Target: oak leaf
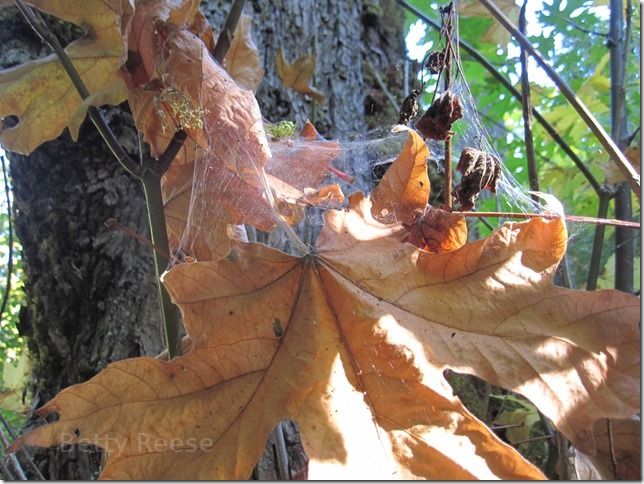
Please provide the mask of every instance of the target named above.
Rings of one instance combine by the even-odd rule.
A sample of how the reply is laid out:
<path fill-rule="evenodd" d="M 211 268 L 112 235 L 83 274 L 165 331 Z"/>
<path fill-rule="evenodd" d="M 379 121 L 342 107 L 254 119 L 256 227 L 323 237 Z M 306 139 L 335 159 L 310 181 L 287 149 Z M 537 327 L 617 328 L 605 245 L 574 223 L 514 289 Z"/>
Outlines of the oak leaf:
<path fill-rule="evenodd" d="M 601 416 L 629 416 L 639 409 L 639 299 L 613 290 L 587 293 L 552 286 L 552 274 L 565 249 L 567 235 L 562 221 L 537 219 L 504 225 L 488 238 L 447 253 L 432 254 L 401 242 L 407 231 L 399 224 L 383 225 L 372 219 L 370 201 L 357 193 L 349 211 L 326 211 L 326 222 L 315 251 L 299 259 L 259 244 L 234 243 L 230 254 L 217 261 L 179 264 L 163 278 L 175 302 L 181 307 L 193 349 L 170 362 L 141 357 L 115 363 L 88 382 L 68 388 L 39 410 L 41 416 L 58 411 L 60 420 L 26 434 L 13 445 L 57 445 L 63 436 L 76 442 L 94 442 L 108 448 L 102 478 L 127 479 L 245 479 L 250 475 L 271 429 L 283 418 L 298 421 L 312 479 L 355 478 L 371 479 L 416 477 L 444 479 L 498 478 L 543 478 L 541 473 L 467 411 L 452 392 L 442 373 L 447 368 L 470 373 L 527 396 L 577 445 L 592 451 L 592 423 Z"/>
<path fill-rule="evenodd" d="M 311 81 L 313 76 L 316 63 L 316 54 L 299 56 L 291 65 L 285 60 L 281 49 L 278 49 L 275 60 L 277 73 L 284 85 L 302 94 L 309 94 L 317 103 L 322 104 L 325 98 L 321 92 L 311 86 Z"/>
<path fill-rule="evenodd" d="M 71 0 L 63 2 L 53 2 L 45 0 L 29 0 L 30 4 L 43 11 L 80 26 L 86 30 L 86 36 L 69 44 L 65 50 L 92 96 L 84 103 L 57 57 L 53 54 L 0 72 L 0 117 L 13 116 L 18 117 L 18 125 L 0 131 L 0 142 L 7 149 L 27 155 L 43 142 L 56 138 L 68 126 L 73 140 L 77 139 L 79 129 L 89 105 L 118 104 L 126 98 L 125 86 L 117 72 L 126 59 L 127 36 L 134 9 L 132 0 Z"/>

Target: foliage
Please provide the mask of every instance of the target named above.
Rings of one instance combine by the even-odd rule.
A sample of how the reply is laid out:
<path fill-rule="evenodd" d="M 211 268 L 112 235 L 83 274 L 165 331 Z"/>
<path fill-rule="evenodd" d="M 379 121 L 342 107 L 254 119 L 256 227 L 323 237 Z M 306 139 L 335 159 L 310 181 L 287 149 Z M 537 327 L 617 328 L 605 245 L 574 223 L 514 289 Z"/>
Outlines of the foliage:
<path fill-rule="evenodd" d="M 500 439 L 454 395 L 443 373 L 448 369 L 476 376 L 528 398 L 497 416 L 497 422 L 525 422 L 527 436 L 536 426 L 536 407 L 580 450 L 598 460 L 605 452 L 590 430 L 600 418 L 629 419 L 639 409 L 639 299 L 616 290 L 592 294 L 553 286 L 553 272 L 566 252 L 568 233 L 562 219 L 507 223 L 485 238 L 468 243 L 463 217 L 427 207 L 431 190 L 426 165 L 429 149 L 413 129 L 408 131 L 408 141 L 371 196 L 355 193 L 347 209 L 324 211 L 325 226 L 313 250 L 290 230 L 312 204 L 343 203 L 340 185 L 323 185 L 328 172 L 343 178 L 332 165 L 341 144 L 321 139 L 310 123 L 297 138 L 268 141 L 253 92 L 261 74 L 248 29 L 238 36 L 245 46 L 232 50 L 223 66 L 209 56 L 214 37 L 193 1 L 147 0 L 117 11 L 118 35 L 112 35 L 105 56 L 129 61 L 119 68 L 119 88 L 125 89 L 139 131 L 150 145 L 153 156 L 163 153 L 176 130 L 184 129 L 189 137 L 163 180 L 165 214 L 176 264 L 165 275 L 162 281 L 182 311 L 187 334 L 182 357 L 134 358 L 111 364 L 90 381 L 65 389 L 38 411 L 43 416 L 58 412 L 59 418 L 22 436 L 13 445 L 98 444 L 107 450 L 101 477 L 118 479 L 247 479 L 272 429 L 283 418 L 296 419 L 302 432 L 303 444 L 311 461 L 310 478 L 543 478 L 542 472 Z M 288 65 L 278 53 L 278 70 L 286 86 L 321 101 L 324 99 L 310 84 L 316 58 L 305 56 Z M 244 241 L 242 223 L 267 231 L 279 226 L 301 254 L 298 256 Z M 2 133 L 7 146 L 28 151 L 51 136 L 27 121 Z M 40 95 L 52 86 L 71 88 L 63 79 L 44 79 L 41 93 L 26 74 L 24 84 L 0 94 L 0 105 L 19 106 L 25 88 Z M 27 147 L 13 143 L 12 133 L 26 129 L 30 134 Z M 489 25 L 470 19 L 472 30 L 490 34 Z M 599 67 L 587 89 L 603 85 Z M 499 119 L 516 121 L 517 110 L 508 109 Z M 624 454 L 630 456 L 632 438 L 625 438 Z M 567 136 L 574 137 L 574 125 L 563 124 Z M 28 74 L 34 64 L 16 70 Z M 102 68 L 111 77 L 113 65 Z"/>

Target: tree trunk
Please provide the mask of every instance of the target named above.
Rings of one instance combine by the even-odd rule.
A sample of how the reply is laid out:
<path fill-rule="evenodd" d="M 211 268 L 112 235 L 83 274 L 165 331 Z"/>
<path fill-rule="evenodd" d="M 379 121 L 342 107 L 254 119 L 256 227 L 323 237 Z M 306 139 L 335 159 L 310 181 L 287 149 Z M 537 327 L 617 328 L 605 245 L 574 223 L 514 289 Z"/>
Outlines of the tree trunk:
<path fill-rule="evenodd" d="M 155 355 L 161 348 L 161 329 L 151 250 L 125 235 L 105 228 L 104 222 L 112 217 L 148 238 L 148 225 L 141 185 L 122 170 L 88 122 L 81 131 L 79 143 L 73 143 L 66 132 L 58 139 L 45 144 L 28 157 L 9 154 L 13 182 L 16 232 L 23 245 L 27 303 L 21 310 L 20 331 L 27 339 L 34 366 L 33 390 L 38 394 L 38 406 L 69 385 L 87 380 L 111 361 L 139 355 Z M 254 36 L 267 74 L 256 95 L 264 116 L 271 121 L 290 120 L 299 123 L 311 118 L 320 132 L 327 135 L 365 132 L 368 122 L 365 112 L 385 116 L 387 125 L 396 121 L 392 106 L 378 105 L 378 99 L 386 99 L 371 73 L 366 84 L 363 63 L 366 58 L 398 97 L 402 87 L 402 14 L 393 1 L 353 0 L 302 1 L 298 0 L 249 0 L 245 11 L 254 18 Z M 0 67 L 8 67 L 49 53 L 11 7 L 0 11 Z M 303 54 L 317 53 L 314 85 L 327 96 L 324 105 L 315 105 L 310 98 L 283 87 L 275 71 L 275 51 L 281 47 L 288 62 Z M 39 452 L 38 459 L 47 479 L 91 479 L 98 474 L 99 454 L 60 448 Z M 137 139 L 127 109 L 109 109 L 110 124 L 135 158 Z M 305 460 L 294 424 L 286 422 L 283 426 L 291 463 L 290 478 L 306 477 L 301 472 Z M 262 480 L 280 478 L 272 439 L 253 476 Z M 223 23 L 231 2 L 221 0 L 202 1 L 202 8 L 217 31 Z M 80 32 L 60 22 L 55 31 L 66 43 Z"/>

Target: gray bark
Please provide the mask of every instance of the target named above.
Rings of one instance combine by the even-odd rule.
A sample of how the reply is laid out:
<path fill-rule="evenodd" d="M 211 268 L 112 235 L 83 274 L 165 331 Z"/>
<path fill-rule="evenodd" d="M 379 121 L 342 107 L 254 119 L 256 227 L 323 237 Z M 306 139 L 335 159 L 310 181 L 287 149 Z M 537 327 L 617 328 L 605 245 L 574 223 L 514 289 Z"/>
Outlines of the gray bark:
<path fill-rule="evenodd" d="M 68 385 L 87 380 L 111 361 L 144 354 L 155 355 L 161 348 L 157 292 L 154 285 L 153 259 L 149 249 L 122 234 L 105 229 L 104 222 L 112 216 L 148 238 L 148 228 L 142 190 L 137 181 L 129 177 L 111 156 L 91 124 L 82 128 L 79 144 L 72 143 L 67 134 L 45 144 L 28 157 L 9 154 L 13 182 L 16 232 L 23 246 L 27 302 L 21 313 L 19 330 L 26 337 L 34 363 L 34 389 L 39 393 L 40 405 Z M 402 16 L 393 0 L 272 0 L 249 1 L 245 11 L 254 18 L 254 34 L 267 75 L 256 94 L 265 117 L 271 121 L 312 119 L 320 132 L 326 135 L 364 132 L 369 122 L 365 113 L 382 115 L 388 108 L 378 105 L 378 99 L 385 99 L 375 81 L 364 77 L 363 60 L 367 58 L 394 91 L 402 86 Z M 49 53 L 13 9 L 0 10 L 0 67 L 8 67 Z M 275 51 L 280 46 L 289 62 L 301 54 L 318 53 L 314 85 L 326 94 L 326 103 L 314 106 L 311 99 L 283 87 L 275 72 Z M 59 448 L 39 452 L 37 459 L 47 479 L 90 479 L 97 476 L 100 454 Z M 284 424 L 292 478 L 305 478 L 305 458 L 294 424 Z M 110 109 L 110 123 L 130 151 L 136 152 L 136 136 L 126 109 Z M 261 479 L 278 478 L 274 442 L 269 440 L 264 457 L 252 476 Z M 230 2 L 212 0 L 202 2 L 202 8 L 216 28 L 222 25 Z M 82 34 L 77 28 L 58 23 L 55 31 L 66 42 Z"/>

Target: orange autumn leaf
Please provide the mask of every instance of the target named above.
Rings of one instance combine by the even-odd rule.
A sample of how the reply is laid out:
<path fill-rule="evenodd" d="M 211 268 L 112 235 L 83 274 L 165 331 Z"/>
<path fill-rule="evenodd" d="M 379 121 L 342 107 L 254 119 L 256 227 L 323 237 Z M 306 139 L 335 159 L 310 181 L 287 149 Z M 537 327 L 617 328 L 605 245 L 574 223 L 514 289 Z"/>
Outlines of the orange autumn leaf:
<path fill-rule="evenodd" d="M 344 195 L 339 184 L 333 184 L 324 186 L 318 189 L 305 188 L 302 200 L 304 202 L 311 205 L 327 207 L 340 206 L 344 203 Z"/>
<path fill-rule="evenodd" d="M 294 90 L 302 94 L 309 94 L 317 103 L 322 104 L 324 101 L 324 95 L 319 91 L 310 85 L 311 83 L 316 63 L 316 54 L 299 56 L 291 65 L 285 60 L 281 49 L 278 49 L 276 55 L 276 71 L 285 86 Z"/>
<path fill-rule="evenodd" d="M 264 75 L 264 71 L 261 67 L 258 49 L 251 36 L 252 18 L 246 15 L 242 15 L 235 31 L 234 36 L 229 49 L 224 59 L 224 65 L 227 71 L 236 82 L 242 87 L 252 91 L 256 91 Z"/>
<path fill-rule="evenodd" d="M 537 219 L 522 223 L 508 223 L 485 239 L 446 253 L 431 254 L 401 241 L 407 231 L 400 225 L 383 225 L 372 219 L 370 201 L 358 194 L 351 197 L 351 211 L 326 211 L 326 223 L 315 250 L 300 259 L 259 244 L 234 243 L 230 254 L 217 261 L 179 264 L 166 274 L 164 281 L 175 302 L 181 307 L 193 349 L 171 361 L 142 357 L 113 363 L 90 381 L 66 389 L 38 411 L 43 415 L 58 411 L 60 419 L 24 435 L 13 445 L 57 445 L 62 440 L 98 444 L 107 449 L 102 479 L 248 479 L 274 425 L 288 417 L 299 424 L 312 479 L 402 479 L 543 478 L 542 474 L 470 413 L 453 394 L 442 373 L 448 368 L 477 375 L 492 383 L 525 394 L 578 446 L 592 452 L 592 423 L 601 416 L 626 417 L 639 409 L 639 300 L 634 296 L 614 291 L 587 293 L 552 286 L 553 271 L 565 251 L 566 231 L 561 221 Z"/>
<path fill-rule="evenodd" d="M 421 137 L 413 130 L 406 128 L 408 136 L 402 151 L 398 157 L 388 169 L 378 185 L 372 192 L 371 197 L 373 202 L 372 209 L 372 216 L 382 222 L 397 222 L 410 223 L 418 213 L 424 212 L 430 194 L 430 184 L 427 172 L 427 160 L 429 156 L 429 149 Z"/>
<path fill-rule="evenodd" d="M 45 0 L 30 0 L 29 4 L 45 12 L 84 28 L 88 35 L 69 44 L 64 48 L 90 93 L 90 97 L 84 102 L 76 90 L 58 58 L 54 54 L 0 72 L 0 117 L 16 116 L 20 122 L 14 127 L 0 131 L 0 142 L 6 149 L 27 155 L 43 142 L 56 138 L 67 126 L 73 139 L 77 139 L 80 126 L 90 105 L 118 104 L 126 98 L 125 87 L 117 72 L 126 59 L 127 36 L 134 9 L 132 0 L 70 0 L 63 2 L 53 2 Z"/>

